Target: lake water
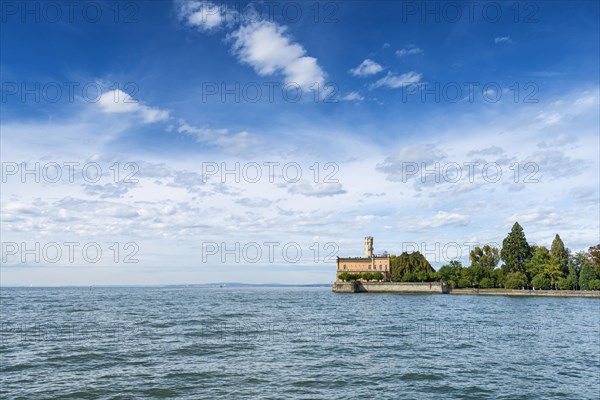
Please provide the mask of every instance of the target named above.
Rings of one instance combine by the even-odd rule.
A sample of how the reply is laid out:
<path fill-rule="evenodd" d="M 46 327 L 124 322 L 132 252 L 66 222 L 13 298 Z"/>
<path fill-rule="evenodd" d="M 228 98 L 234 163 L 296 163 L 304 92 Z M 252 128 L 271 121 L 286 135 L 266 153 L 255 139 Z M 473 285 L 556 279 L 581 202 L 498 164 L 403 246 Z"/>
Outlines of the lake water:
<path fill-rule="evenodd" d="M 256 398 L 333 399 L 337 398 L 426 399 L 600 399 L 600 299 L 430 295 L 334 294 L 327 288 L 224 288 L 2 288 L 1 293 L 1 398 L 190 398 Z"/>

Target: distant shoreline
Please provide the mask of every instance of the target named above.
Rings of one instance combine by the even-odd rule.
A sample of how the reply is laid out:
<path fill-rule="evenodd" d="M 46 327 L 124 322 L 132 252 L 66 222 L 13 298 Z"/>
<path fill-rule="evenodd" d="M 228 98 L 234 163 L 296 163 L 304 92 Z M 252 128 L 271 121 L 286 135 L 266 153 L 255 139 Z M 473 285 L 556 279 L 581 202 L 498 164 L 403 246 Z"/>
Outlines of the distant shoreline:
<path fill-rule="evenodd" d="M 101 284 L 83 285 L 79 284 L 75 285 L 55 285 L 51 286 L 47 285 L 40 285 L 8 284 L 0 285 L 0 289 L 17 288 L 101 288 L 222 288 L 233 287 L 237 288 L 252 287 L 298 287 L 302 288 L 319 287 L 329 287 L 332 285 L 328 283 L 310 284 L 300 284 L 266 283 L 257 284 L 233 282 L 226 282 L 222 283 L 210 283 L 188 284 L 125 284 L 121 285 L 117 284 Z"/>

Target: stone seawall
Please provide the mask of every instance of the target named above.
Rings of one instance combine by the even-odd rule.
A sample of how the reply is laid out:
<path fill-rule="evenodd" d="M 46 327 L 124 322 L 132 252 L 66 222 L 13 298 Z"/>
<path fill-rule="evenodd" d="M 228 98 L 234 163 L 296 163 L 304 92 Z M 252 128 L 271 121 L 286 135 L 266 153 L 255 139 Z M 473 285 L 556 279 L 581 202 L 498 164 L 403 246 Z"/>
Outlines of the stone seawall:
<path fill-rule="evenodd" d="M 404 282 L 335 282 L 332 286 L 332 291 L 338 293 L 387 293 L 410 294 L 439 294 L 446 293 L 458 295 L 489 295 L 512 296 L 528 296 L 551 297 L 587 297 L 600 298 L 600 291 L 583 291 L 561 290 L 519 290 L 497 289 L 451 289 L 447 286 L 441 283 L 434 282 L 430 283 L 426 282 L 422 283 Z"/>
<path fill-rule="evenodd" d="M 409 282 L 335 282 L 332 287 L 332 291 L 340 293 L 355 293 L 359 292 L 376 293 L 396 293 L 419 294 L 427 293 L 428 294 L 439 294 L 447 292 L 447 286 L 440 283 L 432 282 L 417 283 Z"/>
<path fill-rule="evenodd" d="M 344 293 L 353 293 L 357 291 L 354 282 L 334 282 L 332 286 L 332 290 L 333 292 Z"/>

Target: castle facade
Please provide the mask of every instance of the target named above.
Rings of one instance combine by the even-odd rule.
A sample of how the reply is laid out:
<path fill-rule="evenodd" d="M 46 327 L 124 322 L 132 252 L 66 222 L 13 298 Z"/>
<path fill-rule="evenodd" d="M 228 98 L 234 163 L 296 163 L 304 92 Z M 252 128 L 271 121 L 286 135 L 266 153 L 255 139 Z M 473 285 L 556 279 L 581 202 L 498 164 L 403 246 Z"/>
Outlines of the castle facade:
<path fill-rule="evenodd" d="M 390 280 L 390 257 L 385 253 L 381 255 L 375 255 L 373 252 L 373 237 L 367 236 L 365 239 L 365 257 L 337 257 L 337 267 L 336 278 L 339 282 L 339 274 L 346 272 L 352 274 L 372 272 L 370 273 L 380 272 L 383 274 L 385 282 Z"/>

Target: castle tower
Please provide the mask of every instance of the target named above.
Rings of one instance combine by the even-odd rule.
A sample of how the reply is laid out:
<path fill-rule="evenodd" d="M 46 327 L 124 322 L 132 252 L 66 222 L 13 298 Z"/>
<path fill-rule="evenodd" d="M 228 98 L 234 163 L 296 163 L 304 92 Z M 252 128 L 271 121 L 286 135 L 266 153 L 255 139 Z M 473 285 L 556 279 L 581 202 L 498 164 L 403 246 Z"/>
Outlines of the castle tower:
<path fill-rule="evenodd" d="M 373 237 L 369 236 L 368 236 L 366 237 L 365 238 L 365 257 L 370 258 L 373 256 Z"/>

